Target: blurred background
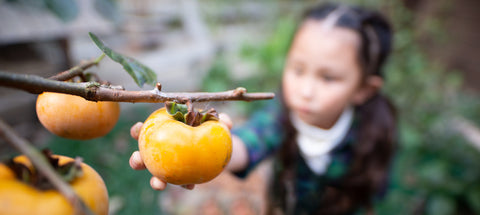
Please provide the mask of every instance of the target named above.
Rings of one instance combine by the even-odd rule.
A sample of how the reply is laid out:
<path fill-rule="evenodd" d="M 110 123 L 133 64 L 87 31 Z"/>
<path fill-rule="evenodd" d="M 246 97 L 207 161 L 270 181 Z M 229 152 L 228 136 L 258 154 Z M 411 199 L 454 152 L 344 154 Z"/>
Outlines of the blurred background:
<path fill-rule="evenodd" d="M 152 68 L 156 73 L 164 91 L 223 91 L 242 86 L 251 91 L 277 91 L 289 40 L 303 9 L 320 1 L 268 0 L 262 1 L 204 0 L 200 1 L 188 0 L 0 0 L 0 70 L 48 77 L 86 60 L 98 57 L 101 53 L 88 36 L 88 32 L 94 32 L 110 47 L 119 52 L 132 57 Z M 480 1 L 474 0 L 389 0 L 344 0 L 343 2 L 377 9 L 389 18 L 395 30 L 395 47 L 386 69 L 386 92 L 398 107 L 400 132 L 398 150 L 392 170 L 390 188 L 385 198 L 375 203 L 378 214 L 480 214 L 480 71 L 480 33 L 478 29 Z M 138 146 L 129 134 L 130 126 L 139 121 L 144 121 L 148 115 L 163 104 L 122 104 L 121 118 L 112 132 L 104 137 L 88 141 L 72 141 L 51 135 L 39 123 L 35 113 L 35 95 L 0 87 L 0 117 L 8 122 L 15 130 L 40 148 L 51 148 L 54 153 L 81 157 L 102 175 L 109 191 L 112 214 L 263 214 L 265 188 L 270 162 L 264 162 L 244 181 L 226 173 L 192 191 L 173 186 L 162 192 L 153 191 L 149 185 L 149 172 L 130 170 L 127 159 Z M 150 90 L 150 85 L 140 89 L 118 63 L 106 58 L 99 65 L 89 70 L 116 85 L 122 85 L 128 90 Z M 236 125 L 240 123 L 263 102 L 217 102 L 201 104 L 231 115 Z M 0 139 L 0 159 L 18 154 Z"/>

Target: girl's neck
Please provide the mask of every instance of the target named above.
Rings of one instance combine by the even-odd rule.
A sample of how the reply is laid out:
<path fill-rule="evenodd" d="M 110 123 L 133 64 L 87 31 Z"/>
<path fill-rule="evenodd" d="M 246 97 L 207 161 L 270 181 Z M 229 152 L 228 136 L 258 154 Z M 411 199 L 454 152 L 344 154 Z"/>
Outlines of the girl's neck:
<path fill-rule="evenodd" d="M 313 136 L 315 138 L 325 138 L 338 135 L 338 133 L 342 133 L 342 131 L 349 127 L 353 118 L 353 107 L 349 106 L 343 110 L 334 122 L 326 129 L 319 126 L 309 124 L 305 122 L 293 113 L 291 116 L 291 120 L 297 130 L 302 133 Z"/>

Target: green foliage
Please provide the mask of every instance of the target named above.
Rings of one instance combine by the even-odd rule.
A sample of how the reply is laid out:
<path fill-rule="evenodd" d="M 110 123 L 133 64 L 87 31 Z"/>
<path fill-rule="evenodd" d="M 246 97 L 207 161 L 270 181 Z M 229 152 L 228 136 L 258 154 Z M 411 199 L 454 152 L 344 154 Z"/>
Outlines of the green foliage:
<path fill-rule="evenodd" d="M 45 10 L 51 13 L 64 22 L 69 22 L 75 20 L 80 12 L 80 9 L 77 3 L 77 0 L 7 0 L 6 3 L 16 4 L 20 4 L 23 6 L 27 6 Z M 115 22 L 119 21 L 120 17 L 120 13 L 118 11 L 117 5 L 115 0 L 95 0 L 94 7 L 100 15 L 110 20 Z"/>
<path fill-rule="evenodd" d="M 237 80 L 233 77 L 231 69 L 228 65 L 227 59 L 221 54 L 203 80 L 202 89 L 208 91 L 221 91 L 234 88 L 241 86 L 245 88 L 250 92 L 275 91 L 279 90 L 283 70 L 284 62 L 296 25 L 293 17 L 285 17 L 278 21 L 275 32 L 270 36 L 266 42 L 260 45 L 244 44 L 239 54 L 245 61 L 255 66 L 254 74 L 242 80 Z M 237 109 L 244 114 L 250 113 L 259 107 L 259 103 L 264 103 L 264 101 L 258 101 L 254 103 L 239 103 L 235 105 Z"/>
<path fill-rule="evenodd" d="M 121 21 L 120 20 L 120 15 L 117 8 L 117 4 L 115 0 L 95 0 L 94 3 L 94 7 L 98 12 L 101 15 L 105 18 L 112 21 L 117 22 Z"/>
<path fill-rule="evenodd" d="M 44 0 L 46 7 L 54 14 L 63 21 L 67 22 L 75 19 L 79 13 L 79 9 L 77 5 L 75 0 Z"/>
<path fill-rule="evenodd" d="M 480 168 L 480 153 L 465 141 L 464 138 L 453 132 L 451 122 L 452 116 L 461 115 L 470 115 L 478 110 L 479 104 L 467 103 L 462 99 L 465 95 L 460 89 L 462 80 L 460 76 L 453 71 L 448 71 L 427 57 L 416 44 L 415 30 L 410 28 L 414 17 L 401 5 L 391 3 L 385 6 L 390 13 L 395 30 L 395 48 L 386 70 L 387 80 L 385 92 L 394 102 L 399 111 L 399 148 L 393 168 L 392 188 L 386 198 L 377 205 L 380 214 L 469 214 L 478 211 L 479 203 L 476 192 L 469 192 L 480 185 Z M 408 205 L 402 210 L 395 210 L 400 205 Z M 436 31 L 434 35 L 441 35 L 446 33 Z"/>
<path fill-rule="evenodd" d="M 89 35 L 92 40 L 102 52 L 114 61 L 120 63 L 126 71 L 127 71 L 137 84 L 138 86 L 142 87 L 146 83 L 153 86 L 156 84 L 157 80 L 156 74 L 153 70 L 136 60 L 132 58 L 118 53 L 114 51 L 108 47 L 94 34 L 90 32 Z"/>
<path fill-rule="evenodd" d="M 226 60 L 223 56 L 223 54 L 220 54 L 219 56 L 214 62 L 208 73 L 205 77 L 202 82 L 202 89 L 205 91 L 213 92 L 224 91 L 225 89 L 229 89 L 233 87 L 233 79 L 230 74 L 230 69 L 227 65 Z"/>
<path fill-rule="evenodd" d="M 278 89 L 282 74 L 286 55 L 292 39 L 294 30 L 296 26 L 293 19 L 288 17 L 279 21 L 276 31 L 273 34 L 264 45 L 258 46 L 247 44 L 242 49 L 240 54 L 247 60 L 257 65 L 258 71 L 252 76 L 243 81 L 247 89 L 254 91 L 273 91 Z"/>

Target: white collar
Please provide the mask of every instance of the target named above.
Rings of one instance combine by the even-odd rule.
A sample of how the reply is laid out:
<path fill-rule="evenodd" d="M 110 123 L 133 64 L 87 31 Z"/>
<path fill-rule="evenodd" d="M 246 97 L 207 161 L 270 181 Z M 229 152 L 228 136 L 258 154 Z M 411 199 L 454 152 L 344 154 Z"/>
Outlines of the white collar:
<path fill-rule="evenodd" d="M 343 112 L 332 128 L 328 129 L 322 129 L 303 122 L 299 117 L 292 113 L 290 116 L 292 124 L 296 129 L 298 133 L 296 138 L 301 154 L 304 158 L 309 166 L 315 173 L 320 174 L 324 172 L 330 161 L 330 156 L 327 154 L 340 143 L 346 135 L 350 127 L 353 120 L 353 107 L 347 107 Z"/>

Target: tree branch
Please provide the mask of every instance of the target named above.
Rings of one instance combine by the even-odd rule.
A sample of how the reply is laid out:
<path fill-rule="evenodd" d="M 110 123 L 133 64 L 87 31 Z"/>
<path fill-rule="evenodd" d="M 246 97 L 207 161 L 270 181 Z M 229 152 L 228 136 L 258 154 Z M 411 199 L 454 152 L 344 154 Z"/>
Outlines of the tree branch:
<path fill-rule="evenodd" d="M 94 60 L 87 61 L 83 62 L 79 65 L 58 74 L 49 78 L 49 79 L 59 81 L 65 81 L 70 79 L 76 76 L 80 75 L 87 69 L 98 64 L 105 56 L 105 54 L 101 53 L 103 54 Z"/>
<path fill-rule="evenodd" d="M 30 75 L 9 73 L 0 71 L 0 86 L 3 86 L 23 90 L 35 94 L 39 94 L 43 92 L 53 92 L 69 94 L 80 96 L 88 100 L 95 101 L 109 101 L 124 102 L 163 103 L 169 101 L 173 101 L 181 103 L 185 103 L 188 101 L 195 102 L 218 101 L 235 100 L 240 101 L 247 101 L 271 99 L 274 97 L 274 93 L 247 93 L 245 88 L 239 88 L 229 91 L 209 93 L 207 92 L 160 92 L 160 87 L 156 87 L 152 90 L 140 91 L 128 91 L 110 86 L 102 85 L 96 82 L 71 83 L 46 79 L 35 75 Z M 161 86 L 158 82 L 157 86 Z"/>
<path fill-rule="evenodd" d="M 85 204 L 78 196 L 68 183 L 67 183 L 57 174 L 53 168 L 41 153 L 26 140 L 21 137 L 9 126 L 0 118 L 0 137 L 3 137 L 9 144 L 15 148 L 21 153 L 28 157 L 31 163 L 42 173 L 71 204 L 76 212 L 76 214 L 85 214 L 92 215 L 94 214 Z"/>

